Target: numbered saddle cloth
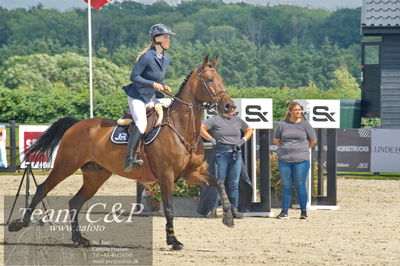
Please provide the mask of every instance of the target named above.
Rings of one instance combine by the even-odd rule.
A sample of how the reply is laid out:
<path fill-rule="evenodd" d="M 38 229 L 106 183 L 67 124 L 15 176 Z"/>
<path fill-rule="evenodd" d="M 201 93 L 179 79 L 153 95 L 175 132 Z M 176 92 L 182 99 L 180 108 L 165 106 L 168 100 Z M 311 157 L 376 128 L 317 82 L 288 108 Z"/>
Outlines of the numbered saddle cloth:
<path fill-rule="evenodd" d="M 110 138 L 113 143 L 118 144 L 126 144 L 128 143 L 129 135 L 128 128 L 129 130 L 129 125 L 123 125 L 125 126 L 118 125 L 114 127 L 114 128 Z M 144 140 L 144 144 L 147 145 L 154 141 L 160 132 L 161 126 L 158 126 L 153 129 L 150 133 L 145 136 Z"/>

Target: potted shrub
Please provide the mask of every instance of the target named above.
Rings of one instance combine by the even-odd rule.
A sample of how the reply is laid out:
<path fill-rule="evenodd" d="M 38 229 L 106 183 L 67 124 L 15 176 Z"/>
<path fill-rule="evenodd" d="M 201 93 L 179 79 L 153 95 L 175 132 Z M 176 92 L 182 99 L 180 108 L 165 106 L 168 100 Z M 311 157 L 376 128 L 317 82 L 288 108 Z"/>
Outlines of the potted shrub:
<path fill-rule="evenodd" d="M 185 213 L 181 206 L 176 206 L 181 202 L 186 200 L 188 201 L 192 201 L 191 205 L 196 204 L 199 198 L 200 194 L 200 187 L 195 185 L 188 185 L 183 179 L 179 179 L 174 185 L 174 190 L 173 194 L 174 200 L 173 199 L 174 209 L 175 213 L 179 215 L 179 213 Z M 150 185 L 146 186 L 145 191 L 145 195 L 146 193 L 145 199 L 150 207 L 152 211 L 160 211 L 162 198 L 161 197 L 161 192 L 158 182 Z"/>

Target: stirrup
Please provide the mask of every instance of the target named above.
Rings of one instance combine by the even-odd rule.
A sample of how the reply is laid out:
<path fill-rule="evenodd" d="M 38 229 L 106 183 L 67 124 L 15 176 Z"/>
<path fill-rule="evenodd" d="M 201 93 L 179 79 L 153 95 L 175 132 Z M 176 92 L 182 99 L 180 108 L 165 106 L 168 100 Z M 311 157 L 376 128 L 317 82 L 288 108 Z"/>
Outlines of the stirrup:
<path fill-rule="evenodd" d="M 143 163 L 143 160 L 142 159 L 139 159 L 135 160 L 135 161 L 131 163 L 134 169 L 135 168 L 140 168 Z"/>
<path fill-rule="evenodd" d="M 140 168 L 143 163 L 143 161 L 142 159 L 130 158 L 126 160 L 124 170 L 125 172 L 129 172 L 132 171 L 133 168 Z"/>

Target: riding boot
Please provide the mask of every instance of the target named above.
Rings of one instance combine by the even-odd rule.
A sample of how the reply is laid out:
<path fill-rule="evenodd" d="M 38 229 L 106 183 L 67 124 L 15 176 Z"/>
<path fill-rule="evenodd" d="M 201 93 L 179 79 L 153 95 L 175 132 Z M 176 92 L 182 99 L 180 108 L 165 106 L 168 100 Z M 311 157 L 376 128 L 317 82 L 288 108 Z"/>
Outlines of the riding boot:
<path fill-rule="evenodd" d="M 143 164 L 143 160 L 139 158 L 136 151 L 138 147 L 138 145 L 142 137 L 142 134 L 137 127 L 135 125 L 129 137 L 128 142 L 128 147 L 124 166 L 124 170 L 125 172 L 129 172 L 134 168 L 138 168 Z"/>

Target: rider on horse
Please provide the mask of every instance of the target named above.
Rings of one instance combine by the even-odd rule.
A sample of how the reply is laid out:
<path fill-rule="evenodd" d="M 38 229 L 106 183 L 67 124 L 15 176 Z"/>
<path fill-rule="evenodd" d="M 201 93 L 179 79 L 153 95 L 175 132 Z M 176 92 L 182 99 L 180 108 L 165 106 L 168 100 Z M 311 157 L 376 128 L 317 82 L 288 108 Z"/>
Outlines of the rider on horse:
<path fill-rule="evenodd" d="M 169 63 L 169 58 L 165 52 L 169 48 L 170 42 L 170 36 L 175 34 L 165 24 L 155 24 L 150 29 L 149 33 L 151 41 L 147 48 L 140 53 L 130 76 L 131 84 L 123 87 L 124 90 L 128 97 L 128 102 L 132 115 L 135 124 L 128 140 L 128 148 L 124 166 L 125 172 L 129 172 L 134 168 L 138 168 L 143 164 L 143 160 L 138 156 L 137 151 L 138 145 L 146 129 L 147 125 L 146 108 L 153 107 L 158 101 L 156 97 L 156 92 L 162 91 L 170 93 L 172 88 L 165 84 L 164 80 Z"/>

